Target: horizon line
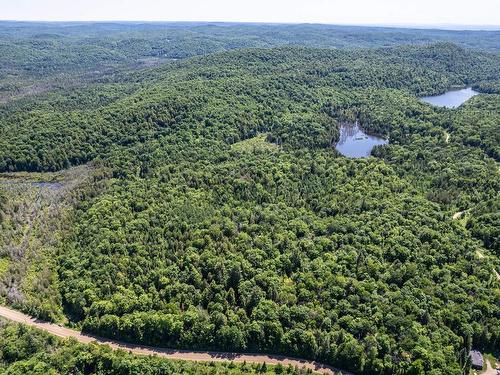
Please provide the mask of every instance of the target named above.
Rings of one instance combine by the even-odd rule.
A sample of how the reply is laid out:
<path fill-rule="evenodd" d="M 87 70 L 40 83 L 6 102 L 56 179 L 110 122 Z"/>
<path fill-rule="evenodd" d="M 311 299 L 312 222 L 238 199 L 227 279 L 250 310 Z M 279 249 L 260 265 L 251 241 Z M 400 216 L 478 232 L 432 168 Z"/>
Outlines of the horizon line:
<path fill-rule="evenodd" d="M 118 23 L 148 23 L 152 24 L 183 23 L 210 24 L 245 24 L 276 25 L 309 25 L 365 27 L 391 28 L 410 29 L 442 30 L 445 31 L 500 31 L 500 24 L 465 24 L 443 23 L 335 23 L 313 22 L 288 22 L 284 21 L 280 22 L 260 21 L 218 21 L 214 20 L 210 21 L 206 20 L 118 20 L 44 20 L 4 19 L 0 19 L 0 22 L 38 23 Z"/>

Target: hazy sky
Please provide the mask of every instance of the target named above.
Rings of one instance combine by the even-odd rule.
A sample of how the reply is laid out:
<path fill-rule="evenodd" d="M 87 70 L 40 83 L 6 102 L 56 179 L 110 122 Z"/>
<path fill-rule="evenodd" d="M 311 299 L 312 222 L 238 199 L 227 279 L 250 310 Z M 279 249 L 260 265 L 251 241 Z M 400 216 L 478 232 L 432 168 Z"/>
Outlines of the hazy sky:
<path fill-rule="evenodd" d="M 216 21 L 303 22 L 349 24 L 413 24 L 500 25 L 500 0 L 247 0 L 243 1 L 237 0 L 0 0 L 0 19 L 8 20 L 127 20 L 176 21 Z"/>

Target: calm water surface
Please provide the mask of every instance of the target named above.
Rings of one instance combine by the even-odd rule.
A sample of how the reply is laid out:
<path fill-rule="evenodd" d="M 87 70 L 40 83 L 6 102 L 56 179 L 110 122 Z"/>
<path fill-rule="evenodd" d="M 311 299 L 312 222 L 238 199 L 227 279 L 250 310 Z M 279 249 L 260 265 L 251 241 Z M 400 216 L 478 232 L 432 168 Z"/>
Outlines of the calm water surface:
<path fill-rule="evenodd" d="M 370 156 L 372 150 L 374 146 L 389 144 L 388 140 L 372 135 L 366 134 L 360 127 L 358 122 L 354 123 L 344 123 L 340 125 L 340 137 L 339 141 L 335 147 L 337 151 L 338 151 L 343 155 L 350 158 L 361 158 Z"/>
<path fill-rule="evenodd" d="M 437 106 L 449 108 L 455 108 L 459 106 L 472 97 L 480 93 L 475 91 L 470 88 L 465 89 L 449 91 L 441 95 L 431 96 L 422 97 L 421 100 L 430 104 Z"/>

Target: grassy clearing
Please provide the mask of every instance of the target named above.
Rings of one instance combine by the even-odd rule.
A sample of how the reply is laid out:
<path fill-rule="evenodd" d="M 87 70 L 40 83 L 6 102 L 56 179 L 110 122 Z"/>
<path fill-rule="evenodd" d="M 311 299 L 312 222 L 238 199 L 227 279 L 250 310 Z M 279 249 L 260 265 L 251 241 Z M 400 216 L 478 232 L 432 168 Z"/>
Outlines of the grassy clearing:
<path fill-rule="evenodd" d="M 230 148 L 234 151 L 242 153 L 265 152 L 274 152 L 280 150 L 277 144 L 271 143 L 267 141 L 267 133 L 261 133 L 254 137 L 233 144 Z"/>

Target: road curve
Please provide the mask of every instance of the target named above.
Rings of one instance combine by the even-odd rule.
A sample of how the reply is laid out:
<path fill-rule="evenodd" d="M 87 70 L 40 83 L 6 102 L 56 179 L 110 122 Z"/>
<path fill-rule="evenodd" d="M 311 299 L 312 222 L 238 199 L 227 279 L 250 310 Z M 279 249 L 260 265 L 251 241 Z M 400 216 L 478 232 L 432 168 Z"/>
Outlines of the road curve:
<path fill-rule="evenodd" d="M 281 364 L 285 366 L 292 365 L 300 368 L 304 367 L 323 374 L 333 375 L 338 373 L 340 370 L 317 362 L 295 358 L 275 355 L 244 353 L 197 351 L 178 350 L 146 346 L 127 343 L 86 334 L 51 323 L 45 322 L 4 306 L 0 306 L 0 316 L 12 321 L 29 325 L 45 331 L 62 338 L 68 338 L 72 337 L 81 343 L 87 344 L 93 342 L 104 345 L 108 345 L 114 349 L 120 349 L 138 355 L 155 355 L 159 357 L 175 360 L 198 361 L 231 361 L 239 363 L 245 362 L 250 363 L 261 363 L 265 362 L 272 365 Z M 342 373 L 346 375 L 354 375 L 343 370 Z"/>
<path fill-rule="evenodd" d="M 497 370 L 492 366 L 490 361 L 488 360 L 486 360 L 487 369 L 483 372 L 482 371 L 481 375 L 495 375 L 497 374 Z M 496 365 L 495 363 L 494 365 Z"/>

